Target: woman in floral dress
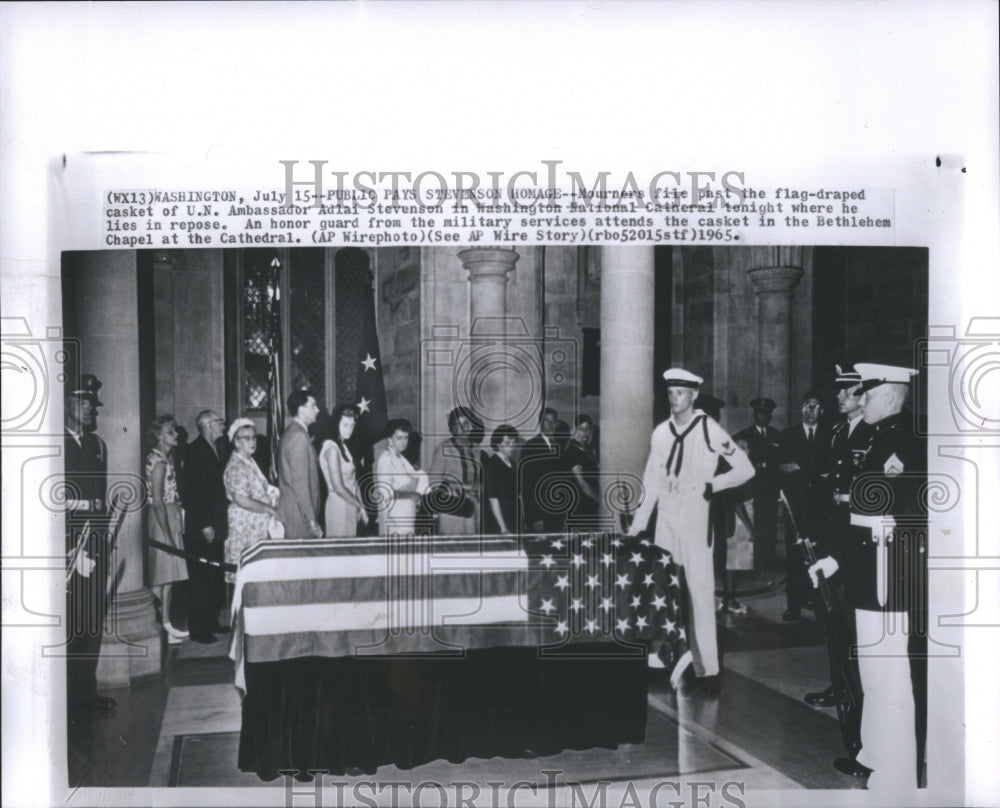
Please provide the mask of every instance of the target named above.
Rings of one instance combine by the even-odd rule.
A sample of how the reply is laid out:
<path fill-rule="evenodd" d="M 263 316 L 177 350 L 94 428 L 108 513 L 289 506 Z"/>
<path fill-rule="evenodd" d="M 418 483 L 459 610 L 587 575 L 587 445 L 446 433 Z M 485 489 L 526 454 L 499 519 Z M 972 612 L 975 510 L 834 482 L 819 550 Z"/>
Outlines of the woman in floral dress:
<path fill-rule="evenodd" d="M 268 524 L 272 518 L 277 518 L 278 489 L 269 484 L 253 457 L 256 446 L 257 435 L 253 422 L 246 418 L 238 418 L 231 426 L 228 433 L 234 449 L 224 473 L 224 483 L 230 503 L 228 511 L 228 535 L 225 545 L 225 562 L 237 565 L 244 550 L 257 542 L 268 538 Z M 235 574 L 227 571 L 226 578 L 230 583 L 235 582 Z"/>

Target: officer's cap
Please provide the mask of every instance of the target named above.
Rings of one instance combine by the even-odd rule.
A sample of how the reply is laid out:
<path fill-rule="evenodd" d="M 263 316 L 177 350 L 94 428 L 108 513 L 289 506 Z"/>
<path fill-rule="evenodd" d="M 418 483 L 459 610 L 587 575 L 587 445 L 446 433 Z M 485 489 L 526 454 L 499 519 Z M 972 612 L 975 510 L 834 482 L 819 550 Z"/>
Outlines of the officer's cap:
<path fill-rule="evenodd" d="M 683 387 L 697 389 L 703 381 L 703 378 L 679 368 L 671 368 L 663 373 L 663 377 L 666 381 L 668 387 Z"/>
<path fill-rule="evenodd" d="M 103 406 L 103 402 L 100 401 L 98 395 L 99 391 L 102 386 L 102 382 L 93 374 L 88 373 L 81 376 L 80 386 L 69 394 L 89 400 L 93 406 Z"/>
<path fill-rule="evenodd" d="M 881 364 L 857 363 L 854 367 L 860 375 L 862 391 L 866 391 L 887 383 L 904 384 L 910 384 L 912 376 L 916 375 L 917 371 L 909 368 Z"/>
<path fill-rule="evenodd" d="M 849 365 L 843 366 L 839 365 L 835 365 L 836 371 L 835 383 L 837 387 L 853 387 L 861 382 L 861 374 L 853 367 Z"/>
<path fill-rule="evenodd" d="M 749 406 L 754 410 L 761 410 L 769 412 L 773 412 L 777 408 L 777 404 L 773 399 L 765 397 L 759 397 L 750 401 Z"/>

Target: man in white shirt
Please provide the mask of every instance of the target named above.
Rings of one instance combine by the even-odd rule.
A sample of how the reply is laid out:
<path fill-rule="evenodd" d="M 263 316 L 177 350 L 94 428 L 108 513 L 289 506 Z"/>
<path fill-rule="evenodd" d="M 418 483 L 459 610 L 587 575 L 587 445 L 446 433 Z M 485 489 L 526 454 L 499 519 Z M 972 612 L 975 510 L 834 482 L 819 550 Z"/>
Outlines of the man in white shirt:
<path fill-rule="evenodd" d="M 681 571 L 690 596 L 692 611 L 689 621 L 694 668 L 703 688 L 713 696 L 720 688 L 715 616 L 715 587 L 709 518 L 710 500 L 713 493 L 743 484 L 754 476 L 753 466 L 744 452 L 716 421 L 693 406 L 702 378 L 682 369 L 672 368 L 664 373 L 672 416 L 654 429 L 644 477 L 645 498 L 637 510 L 629 534 L 636 535 L 646 528 L 654 506 L 659 506 L 654 536 L 656 544 L 670 551 Z M 731 470 L 717 474 L 719 456 L 729 464 Z"/>

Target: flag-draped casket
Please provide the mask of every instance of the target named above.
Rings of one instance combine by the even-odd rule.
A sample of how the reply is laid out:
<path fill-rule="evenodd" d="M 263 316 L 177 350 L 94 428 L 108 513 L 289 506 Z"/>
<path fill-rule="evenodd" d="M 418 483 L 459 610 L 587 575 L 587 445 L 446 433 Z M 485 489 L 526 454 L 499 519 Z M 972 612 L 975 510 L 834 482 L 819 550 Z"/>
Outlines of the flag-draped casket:
<path fill-rule="evenodd" d="M 233 606 L 235 683 L 244 695 L 240 766 L 270 780 L 280 769 L 368 770 L 390 761 L 406 768 L 436 758 L 516 756 L 642 741 L 645 725 L 647 648 L 677 677 L 689 660 L 677 573 L 670 554 L 645 541 L 599 534 L 528 537 L 435 537 L 407 535 L 376 539 L 264 542 L 248 550 L 240 563 Z"/>

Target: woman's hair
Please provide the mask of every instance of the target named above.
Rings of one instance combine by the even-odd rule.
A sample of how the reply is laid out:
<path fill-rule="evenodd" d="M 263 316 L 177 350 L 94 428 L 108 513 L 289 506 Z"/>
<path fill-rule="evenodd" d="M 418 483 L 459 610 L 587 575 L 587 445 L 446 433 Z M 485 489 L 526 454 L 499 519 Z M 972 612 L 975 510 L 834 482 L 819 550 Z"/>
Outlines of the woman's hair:
<path fill-rule="evenodd" d="M 151 449 L 158 446 L 160 438 L 165 427 L 171 424 L 176 425 L 176 420 L 172 414 L 164 414 L 156 417 L 148 426 L 145 435 L 147 443 Z"/>
<path fill-rule="evenodd" d="M 359 412 L 357 407 L 352 404 L 339 404 L 334 410 L 327 423 L 326 438 L 334 442 L 339 448 L 342 458 L 346 461 L 349 459 L 345 449 L 344 443 L 340 436 L 339 427 L 342 418 L 347 417 L 352 418 L 356 422 L 359 417 Z"/>
<path fill-rule="evenodd" d="M 515 443 L 519 440 L 519 435 L 515 428 L 508 424 L 503 424 L 494 429 L 490 439 L 491 448 L 496 451 L 505 437 L 510 437 L 514 439 Z"/>
<path fill-rule="evenodd" d="M 582 425 L 587 425 L 593 428 L 594 424 L 592 417 L 585 413 L 580 413 L 575 420 L 575 425 L 578 429 Z"/>

